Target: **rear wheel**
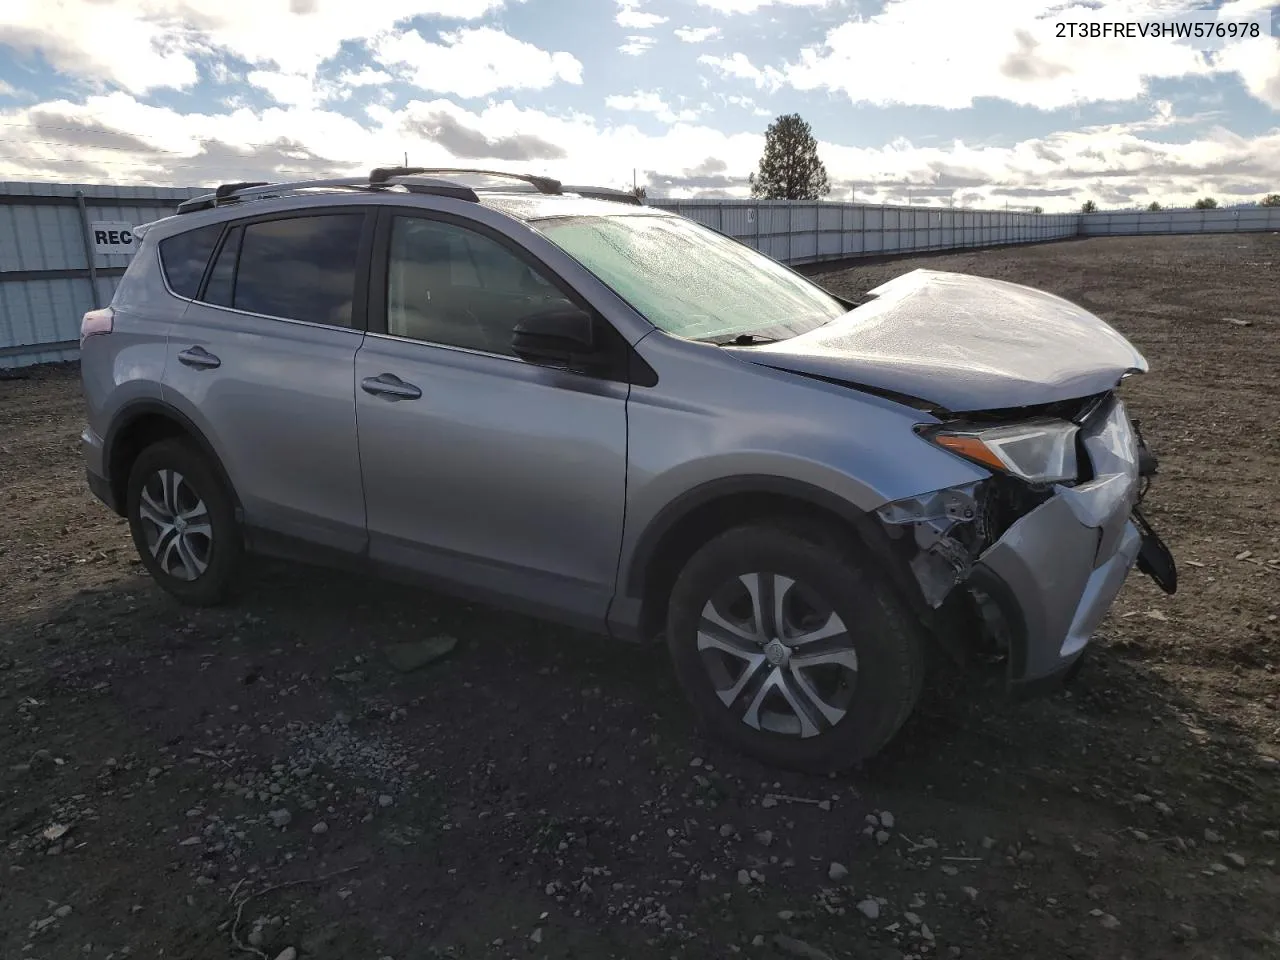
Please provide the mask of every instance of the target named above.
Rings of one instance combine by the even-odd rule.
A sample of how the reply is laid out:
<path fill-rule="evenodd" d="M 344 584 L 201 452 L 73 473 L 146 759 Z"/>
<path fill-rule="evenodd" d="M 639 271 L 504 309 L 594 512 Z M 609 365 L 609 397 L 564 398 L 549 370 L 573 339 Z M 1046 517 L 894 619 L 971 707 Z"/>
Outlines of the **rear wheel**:
<path fill-rule="evenodd" d="M 886 745 L 906 720 L 919 698 L 923 674 L 923 645 L 913 619 L 893 592 L 859 562 L 851 550 L 823 534 L 800 527 L 757 525 L 733 529 L 711 540 L 690 559 L 673 590 L 669 607 L 667 638 L 679 682 L 703 723 L 715 734 L 752 756 L 774 765 L 816 772 L 836 771 L 872 756 Z"/>
<path fill-rule="evenodd" d="M 145 449 L 134 462 L 128 482 L 126 508 L 132 536 L 142 562 L 160 586 L 185 603 L 202 606 L 218 604 L 227 596 L 242 553 L 242 544 L 231 498 L 204 455 L 191 444 L 178 440 L 164 440 Z"/>

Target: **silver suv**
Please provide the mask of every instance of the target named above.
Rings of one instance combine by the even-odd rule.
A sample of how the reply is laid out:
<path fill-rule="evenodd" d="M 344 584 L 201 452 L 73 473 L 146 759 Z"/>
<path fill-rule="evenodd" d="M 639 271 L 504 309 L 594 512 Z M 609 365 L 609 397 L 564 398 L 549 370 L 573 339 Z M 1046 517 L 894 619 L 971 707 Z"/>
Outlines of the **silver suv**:
<path fill-rule="evenodd" d="M 230 184 L 137 231 L 139 248 L 110 306 L 84 316 L 81 369 L 90 414 L 82 445 L 92 491 L 128 521 L 142 561 L 162 587 L 189 604 L 223 600 L 246 551 L 419 575 L 445 589 L 628 641 L 665 637 L 682 687 L 707 728 L 764 761 L 809 770 L 833 770 L 876 754 L 898 731 L 919 698 L 926 662 L 998 653 L 1013 686 L 1025 689 L 1068 674 L 1135 563 L 1172 592 L 1174 561 L 1137 509 L 1154 463 L 1116 393 L 1123 378 L 1148 367 L 1140 353 L 1103 321 L 1061 298 L 1011 283 L 916 269 L 850 303 L 749 247 L 679 216 L 537 176 L 393 167 L 359 178 L 279 184 Z"/>

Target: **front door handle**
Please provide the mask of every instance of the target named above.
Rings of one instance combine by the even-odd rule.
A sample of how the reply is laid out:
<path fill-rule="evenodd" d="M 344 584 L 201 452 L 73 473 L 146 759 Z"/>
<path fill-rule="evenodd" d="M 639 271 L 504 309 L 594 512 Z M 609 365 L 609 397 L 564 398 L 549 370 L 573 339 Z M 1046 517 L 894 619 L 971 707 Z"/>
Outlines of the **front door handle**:
<path fill-rule="evenodd" d="M 384 373 L 376 377 L 364 378 L 361 383 L 362 390 L 372 395 L 380 396 L 389 401 L 402 400 L 412 400 L 420 398 L 422 394 L 421 389 L 414 385 L 406 382 L 391 373 Z"/>
<path fill-rule="evenodd" d="M 221 362 L 219 358 L 198 346 L 194 346 L 177 354 L 179 362 L 190 367 L 210 369 L 219 367 Z"/>

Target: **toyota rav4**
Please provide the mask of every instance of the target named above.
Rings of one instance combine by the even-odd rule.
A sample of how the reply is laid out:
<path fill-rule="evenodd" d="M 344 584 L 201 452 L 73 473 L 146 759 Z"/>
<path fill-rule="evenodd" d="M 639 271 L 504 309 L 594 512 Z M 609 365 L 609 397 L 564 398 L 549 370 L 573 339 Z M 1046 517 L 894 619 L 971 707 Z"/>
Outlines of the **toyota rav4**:
<path fill-rule="evenodd" d="M 83 317 L 80 361 L 90 415 L 82 440 L 90 489 L 128 522 L 142 562 L 160 585 L 185 603 L 210 604 L 225 598 L 245 551 L 414 575 L 451 591 L 627 641 L 665 637 L 680 685 L 706 727 L 761 760 L 808 770 L 832 770 L 874 755 L 897 733 L 919 699 L 927 660 L 962 663 L 974 651 L 1003 657 L 1011 686 L 1029 690 L 1069 674 L 1135 564 L 1172 592 L 1175 564 L 1138 507 L 1155 464 L 1118 394 L 1123 379 L 1148 367 L 1134 346 L 1099 318 L 1062 298 L 1007 282 L 926 270 L 909 271 L 853 303 L 736 240 L 666 211 L 536 176 L 396 167 L 362 177 L 283 184 L 228 184 L 148 226 L 109 306 Z"/>

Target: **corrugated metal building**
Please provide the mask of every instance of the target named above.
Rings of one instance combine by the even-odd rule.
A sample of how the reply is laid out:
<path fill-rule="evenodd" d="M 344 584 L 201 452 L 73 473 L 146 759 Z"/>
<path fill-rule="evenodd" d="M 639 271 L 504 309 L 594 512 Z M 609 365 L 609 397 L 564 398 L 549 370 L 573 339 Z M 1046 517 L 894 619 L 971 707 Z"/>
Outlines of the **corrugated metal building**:
<path fill-rule="evenodd" d="M 140 224 L 172 214 L 178 202 L 203 191 L 189 188 L 137 187 L 0 182 L 0 367 L 73 359 L 77 356 L 80 318 L 87 310 L 108 303 L 131 255 L 120 239 L 95 246 L 91 224 Z"/>

